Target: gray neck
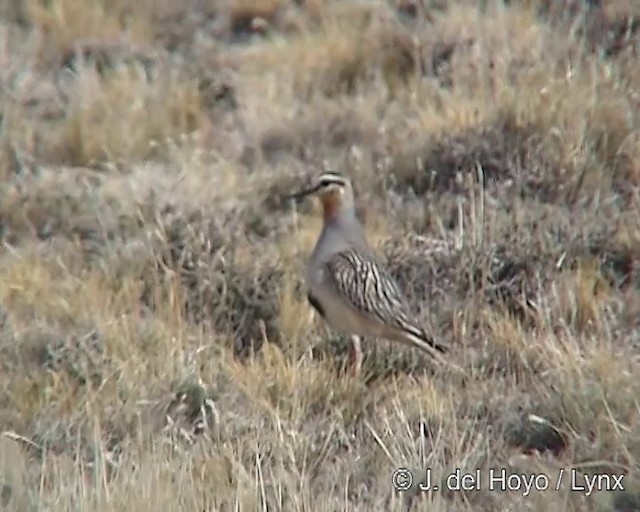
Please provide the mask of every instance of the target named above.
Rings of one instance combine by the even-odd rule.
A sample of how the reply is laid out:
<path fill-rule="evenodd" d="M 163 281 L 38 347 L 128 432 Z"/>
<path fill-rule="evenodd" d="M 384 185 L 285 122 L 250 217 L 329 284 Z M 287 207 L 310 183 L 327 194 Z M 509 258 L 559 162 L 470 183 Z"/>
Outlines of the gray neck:
<path fill-rule="evenodd" d="M 325 249 L 323 252 L 331 253 L 352 247 L 362 252 L 371 252 L 365 237 L 363 228 L 360 222 L 355 215 L 355 212 L 352 210 L 344 213 L 333 219 L 327 219 L 324 224 L 315 250 L 316 254 L 324 245 Z"/>

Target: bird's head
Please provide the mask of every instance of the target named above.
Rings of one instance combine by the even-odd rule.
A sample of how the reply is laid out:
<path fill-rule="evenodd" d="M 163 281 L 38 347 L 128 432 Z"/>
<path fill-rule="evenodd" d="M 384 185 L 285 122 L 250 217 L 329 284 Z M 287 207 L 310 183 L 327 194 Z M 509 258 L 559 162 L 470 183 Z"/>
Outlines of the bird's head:
<path fill-rule="evenodd" d="M 354 207 L 354 196 L 351 181 L 345 176 L 339 173 L 332 171 L 327 171 L 318 176 L 311 187 L 289 196 L 298 202 L 308 196 L 314 195 L 319 198 L 323 208 L 324 216 L 326 220 L 331 220 L 341 213 L 348 212 L 352 212 Z"/>

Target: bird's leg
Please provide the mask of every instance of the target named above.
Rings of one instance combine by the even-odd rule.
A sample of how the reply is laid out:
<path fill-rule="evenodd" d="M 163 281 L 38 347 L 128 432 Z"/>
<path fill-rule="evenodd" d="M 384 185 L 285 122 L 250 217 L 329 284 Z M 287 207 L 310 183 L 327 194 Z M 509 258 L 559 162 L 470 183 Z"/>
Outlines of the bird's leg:
<path fill-rule="evenodd" d="M 361 345 L 361 338 L 357 335 L 351 335 L 351 349 L 349 355 L 350 364 L 351 368 L 351 372 L 353 376 L 359 376 L 361 372 L 363 361 L 363 353 Z"/>

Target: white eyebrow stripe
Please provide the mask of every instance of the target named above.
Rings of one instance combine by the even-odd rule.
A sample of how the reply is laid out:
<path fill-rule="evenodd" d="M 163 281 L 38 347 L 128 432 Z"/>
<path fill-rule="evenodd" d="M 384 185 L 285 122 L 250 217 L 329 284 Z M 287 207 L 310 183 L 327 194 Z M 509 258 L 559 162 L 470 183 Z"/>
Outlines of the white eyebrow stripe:
<path fill-rule="evenodd" d="M 339 174 L 331 172 L 323 173 L 319 178 L 319 182 L 325 184 L 337 184 L 342 186 L 346 185 L 346 179 Z"/>

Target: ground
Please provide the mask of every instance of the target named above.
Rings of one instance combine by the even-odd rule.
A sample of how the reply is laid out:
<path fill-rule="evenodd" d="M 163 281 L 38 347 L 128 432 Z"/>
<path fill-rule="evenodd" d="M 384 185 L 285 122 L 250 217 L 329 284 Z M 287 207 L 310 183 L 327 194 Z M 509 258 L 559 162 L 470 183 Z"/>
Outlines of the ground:
<path fill-rule="evenodd" d="M 12 511 L 281 510 L 285 511 L 462 510 L 639 511 L 640 505 L 640 4 L 634 0 L 389 1 L 321 0 L 138 0 L 4 0 L 0 12 L 0 509 Z M 304 266 L 320 228 L 318 205 L 310 200 L 298 206 L 283 198 L 329 167 L 352 176 L 368 239 L 405 291 L 415 315 L 449 349 L 447 358 L 465 371 L 464 376 L 416 351 L 379 340 L 365 340 L 364 374 L 357 379 L 344 370 L 349 340 L 326 327 L 305 301 Z M 491 489 L 489 478 L 501 471 L 536 479 L 537 488 Z M 445 490 L 446 475 L 456 471 L 474 474 L 482 475 L 477 489 Z M 394 490 L 392 476 L 399 467 L 411 470 L 414 483 L 408 491 Z M 595 475 L 624 475 L 621 490 L 613 478 L 600 478 L 602 490 L 575 489 Z M 419 489 L 428 469 L 438 492 Z"/>

